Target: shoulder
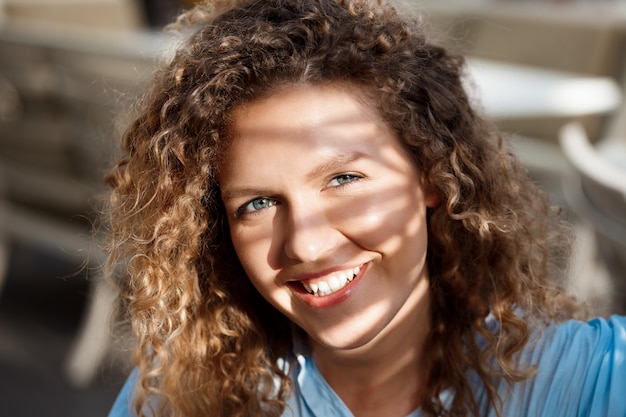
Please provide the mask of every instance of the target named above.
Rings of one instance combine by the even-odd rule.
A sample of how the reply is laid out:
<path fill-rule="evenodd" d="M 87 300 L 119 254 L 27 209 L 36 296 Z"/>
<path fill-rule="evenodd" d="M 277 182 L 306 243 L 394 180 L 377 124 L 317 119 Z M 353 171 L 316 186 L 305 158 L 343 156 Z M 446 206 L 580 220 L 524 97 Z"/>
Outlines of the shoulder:
<path fill-rule="evenodd" d="M 535 355 L 539 355 L 540 364 L 547 365 L 548 360 L 555 359 L 562 365 L 567 361 L 574 361 L 582 365 L 601 365 L 606 366 L 610 365 L 612 360 L 622 358 L 626 352 L 626 317 L 614 316 L 607 319 L 597 318 L 587 322 L 569 321 L 548 330 L 538 340 Z M 587 369 L 586 376 L 594 372 L 595 368 Z M 618 364 L 626 365 L 622 363 L 618 361 Z"/>
<path fill-rule="evenodd" d="M 610 341 L 616 343 L 626 343 L 626 316 L 612 316 L 607 319 L 603 318 L 596 318 L 588 322 L 574 321 L 574 320 L 566 322 L 556 327 L 556 333 L 559 337 L 572 338 L 581 338 L 593 340 L 601 343 Z"/>
<path fill-rule="evenodd" d="M 135 413 L 131 412 L 132 406 L 132 401 L 136 383 L 137 371 L 136 369 L 131 372 L 116 399 L 108 416 L 109 417 L 135 417 Z"/>
<path fill-rule="evenodd" d="M 511 395 L 512 401 L 521 400 L 526 410 L 533 410 L 533 415 L 558 416 L 607 416 L 626 415 L 626 338 L 626 317 L 615 316 L 608 319 L 595 319 L 588 322 L 570 321 L 546 329 L 531 343 L 522 356 L 521 361 L 522 365 L 536 366 L 537 375 L 529 381 L 514 385 Z"/>

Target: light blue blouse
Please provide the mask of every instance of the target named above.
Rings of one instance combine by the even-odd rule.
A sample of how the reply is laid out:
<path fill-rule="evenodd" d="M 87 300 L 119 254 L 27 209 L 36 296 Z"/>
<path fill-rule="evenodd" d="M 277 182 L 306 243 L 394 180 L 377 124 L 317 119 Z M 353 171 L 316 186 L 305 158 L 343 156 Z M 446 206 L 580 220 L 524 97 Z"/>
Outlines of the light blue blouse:
<path fill-rule="evenodd" d="M 499 387 L 500 394 L 505 399 L 503 415 L 509 417 L 559 417 L 589 416 L 598 417 L 626 417 L 626 317 L 614 316 L 607 320 L 595 319 L 587 323 L 571 321 L 544 331 L 537 343 L 523 353 L 522 362 L 529 365 L 538 365 L 538 375 L 527 381 L 514 384 L 510 391 L 503 381 Z M 282 417 L 353 417 L 350 411 L 325 381 L 310 356 L 303 353 L 296 353 L 297 365 L 292 371 L 295 388 Z M 120 393 L 108 417 L 133 417 L 129 407 L 135 382 L 135 373 L 133 372 Z M 488 399 L 485 391 L 476 377 L 474 383 L 477 401 L 483 410 L 488 409 Z M 446 405 L 451 400 L 452 392 L 442 392 L 442 399 Z M 423 413 L 418 409 L 406 417 L 421 417 Z M 487 415 L 495 417 L 495 412 L 491 409 Z"/>

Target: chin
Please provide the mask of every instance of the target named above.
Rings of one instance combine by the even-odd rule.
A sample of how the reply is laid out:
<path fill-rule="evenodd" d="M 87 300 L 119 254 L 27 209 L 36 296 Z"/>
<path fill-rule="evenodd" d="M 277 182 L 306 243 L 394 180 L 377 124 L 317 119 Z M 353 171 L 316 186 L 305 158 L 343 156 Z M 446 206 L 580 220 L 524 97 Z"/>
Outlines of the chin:
<path fill-rule="evenodd" d="M 382 329 L 374 328 L 360 334 L 349 334 L 349 331 L 338 331 L 336 335 L 330 334 L 326 334 L 315 336 L 309 335 L 310 340 L 314 341 L 313 343 L 325 349 L 340 351 L 345 351 L 358 350 L 365 347 L 373 342 L 381 332 Z"/>

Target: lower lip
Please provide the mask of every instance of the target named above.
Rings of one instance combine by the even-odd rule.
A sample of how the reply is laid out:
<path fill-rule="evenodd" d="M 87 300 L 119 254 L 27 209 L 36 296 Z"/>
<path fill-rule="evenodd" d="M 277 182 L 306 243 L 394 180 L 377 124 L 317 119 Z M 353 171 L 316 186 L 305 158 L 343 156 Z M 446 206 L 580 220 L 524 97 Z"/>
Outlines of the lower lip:
<path fill-rule="evenodd" d="M 307 292 L 300 283 L 294 283 L 292 287 L 296 295 L 305 303 L 312 308 L 321 309 L 333 307 L 343 302 L 354 293 L 369 264 L 364 264 L 357 275 L 344 287 L 336 292 L 326 296 L 315 296 Z"/>

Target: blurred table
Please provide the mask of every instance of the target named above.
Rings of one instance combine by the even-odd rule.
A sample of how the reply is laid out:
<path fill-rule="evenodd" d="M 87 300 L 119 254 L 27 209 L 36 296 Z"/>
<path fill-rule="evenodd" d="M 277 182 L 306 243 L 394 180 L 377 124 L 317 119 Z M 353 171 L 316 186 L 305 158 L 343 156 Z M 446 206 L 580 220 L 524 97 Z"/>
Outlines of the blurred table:
<path fill-rule="evenodd" d="M 487 116 L 497 119 L 563 117 L 575 117 L 610 113 L 618 107 L 622 99 L 621 87 L 611 77 L 595 77 L 582 74 L 551 70 L 489 60 L 469 58 L 468 63 L 468 73 L 465 80 L 467 88 L 477 105 L 483 107 Z"/>

